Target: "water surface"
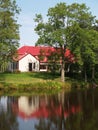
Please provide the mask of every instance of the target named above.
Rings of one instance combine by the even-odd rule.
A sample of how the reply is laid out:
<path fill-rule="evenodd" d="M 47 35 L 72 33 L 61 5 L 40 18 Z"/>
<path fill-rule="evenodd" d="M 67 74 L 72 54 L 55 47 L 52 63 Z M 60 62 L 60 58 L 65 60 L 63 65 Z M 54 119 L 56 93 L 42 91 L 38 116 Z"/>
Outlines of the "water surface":
<path fill-rule="evenodd" d="M 98 89 L 92 89 L 88 90 L 84 90 L 80 91 L 81 90 L 72 91 L 69 93 L 61 92 L 57 94 L 51 95 L 44 95 L 38 96 L 40 95 L 22 96 L 22 95 L 17 97 L 11 96 L 0 96 L 0 130 L 98 130 Z"/>

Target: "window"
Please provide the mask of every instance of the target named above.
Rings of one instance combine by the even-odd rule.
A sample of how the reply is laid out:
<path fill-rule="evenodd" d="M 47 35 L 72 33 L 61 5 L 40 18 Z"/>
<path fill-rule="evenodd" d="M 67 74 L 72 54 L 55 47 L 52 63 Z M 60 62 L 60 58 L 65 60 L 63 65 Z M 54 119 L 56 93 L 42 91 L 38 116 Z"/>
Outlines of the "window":
<path fill-rule="evenodd" d="M 46 69 L 46 65 L 40 65 L 40 69 Z"/>
<path fill-rule="evenodd" d="M 35 62 L 33 65 L 33 69 L 35 69 Z"/>

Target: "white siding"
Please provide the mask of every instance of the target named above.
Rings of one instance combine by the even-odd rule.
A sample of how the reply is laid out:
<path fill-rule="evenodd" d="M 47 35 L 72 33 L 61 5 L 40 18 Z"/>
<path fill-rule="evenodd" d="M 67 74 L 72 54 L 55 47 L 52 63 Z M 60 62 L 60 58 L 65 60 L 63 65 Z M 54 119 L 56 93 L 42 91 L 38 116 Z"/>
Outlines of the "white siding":
<path fill-rule="evenodd" d="M 29 54 L 23 58 L 19 61 L 19 70 L 22 72 L 28 72 L 29 70 L 29 63 L 32 63 L 32 71 L 39 71 L 39 61 L 34 57 L 30 54 Z M 34 69 L 34 65 L 35 63 L 35 67 Z"/>

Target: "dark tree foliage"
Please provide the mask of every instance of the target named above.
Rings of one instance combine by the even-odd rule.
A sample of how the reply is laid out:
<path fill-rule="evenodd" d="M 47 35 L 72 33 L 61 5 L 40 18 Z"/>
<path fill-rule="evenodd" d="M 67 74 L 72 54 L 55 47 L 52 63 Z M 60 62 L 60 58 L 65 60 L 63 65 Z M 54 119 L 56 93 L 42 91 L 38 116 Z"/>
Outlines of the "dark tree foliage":
<path fill-rule="evenodd" d="M 16 50 L 19 45 L 19 24 L 17 22 L 17 15 L 19 14 L 20 10 L 17 5 L 16 2 L 16 0 L 0 0 L 0 67 L 5 66 L 7 65 L 8 61 L 10 61 L 11 60 L 13 55 L 15 54 Z"/>

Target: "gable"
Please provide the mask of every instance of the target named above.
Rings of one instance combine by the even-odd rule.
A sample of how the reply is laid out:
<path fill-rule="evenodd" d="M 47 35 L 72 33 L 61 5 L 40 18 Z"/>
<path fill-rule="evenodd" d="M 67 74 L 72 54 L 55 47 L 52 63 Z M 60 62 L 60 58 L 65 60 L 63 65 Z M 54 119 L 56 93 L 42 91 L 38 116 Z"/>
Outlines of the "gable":
<path fill-rule="evenodd" d="M 32 60 L 36 61 L 37 60 L 38 62 L 38 59 L 30 54 L 27 54 L 25 55 L 19 59 L 19 61 L 24 60 L 26 60 L 30 62 L 31 60 L 34 61 Z"/>

